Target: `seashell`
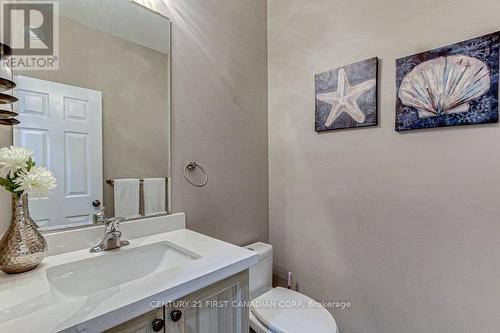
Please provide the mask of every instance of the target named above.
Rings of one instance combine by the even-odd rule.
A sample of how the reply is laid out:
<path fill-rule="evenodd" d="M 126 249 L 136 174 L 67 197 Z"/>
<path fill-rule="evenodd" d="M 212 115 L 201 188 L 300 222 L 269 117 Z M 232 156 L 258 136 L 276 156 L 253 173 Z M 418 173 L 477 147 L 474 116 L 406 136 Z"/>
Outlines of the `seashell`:
<path fill-rule="evenodd" d="M 420 118 L 425 118 L 448 114 L 460 113 L 469 111 L 469 106 L 468 102 L 481 96 L 487 92 L 490 88 L 490 72 L 486 64 L 480 60 L 472 57 L 461 55 L 454 55 L 452 56 L 440 57 L 421 63 L 405 76 L 399 88 L 398 95 L 404 105 L 410 106 L 416 108 Z"/>

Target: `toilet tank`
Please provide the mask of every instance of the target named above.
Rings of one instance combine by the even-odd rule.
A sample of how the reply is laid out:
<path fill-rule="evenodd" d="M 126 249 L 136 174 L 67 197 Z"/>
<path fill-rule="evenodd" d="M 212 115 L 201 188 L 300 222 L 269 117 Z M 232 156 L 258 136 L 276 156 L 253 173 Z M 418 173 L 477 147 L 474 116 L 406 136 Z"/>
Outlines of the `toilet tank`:
<path fill-rule="evenodd" d="M 272 274 L 273 266 L 272 245 L 259 242 L 244 246 L 248 249 L 257 252 L 259 255 L 259 263 L 254 266 L 250 267 L 249 272 L 249 281 L 250 299 L 253 299 L 261 295 L 266 292 L 272 288 Z"/>

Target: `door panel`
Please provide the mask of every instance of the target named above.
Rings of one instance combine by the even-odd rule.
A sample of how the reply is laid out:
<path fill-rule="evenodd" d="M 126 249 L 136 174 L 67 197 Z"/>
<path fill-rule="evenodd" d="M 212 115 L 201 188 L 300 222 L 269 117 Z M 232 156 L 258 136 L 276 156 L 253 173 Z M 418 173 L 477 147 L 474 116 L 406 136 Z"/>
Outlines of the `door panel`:
<path fill-rule="evenodd" d="M 65 138 L 64 142 L 65 150 L 65 197 L 80 196 L 89 196 L 88 184 L 90 183 L 88 168 L 88 134 L 84 133 L 79 133 L 65 132 Z"/>
<path fill-rule="evenodd" d="M 48 163 L 49 159 L 48 153 L 49 149 L 48 130 L 44 129 L 19 128 L 20 141 L 21 145 L 25 147 L 29 147 L 34 150 L 33 158 L 37 163 L 37 165 L 42 166 L 49 167 Z"/>
<path fill-rule="evenodd" d="M 64 118 L 68 120 L 73 120 L 88 121 L 87 109 L 88 105 L 88 101 L 68 97 L 64 97 Z"/>
<path fill-rule="evenodd" d="M 166 308 L 167 317 L 165 321 L 166 329 L 166 333 L 219 333 L 223 332 L 240 333 L 245 333 L 249 331 L 249 310 L 247 306 L 249 294 L 248 287 L 248 271 L 244 271 L 208 287 L 187 296 L 173 303 L 173 305 Z M 174 310 L 182 310 L 182 316 L 179 321 L 175 322 L 170 319 L 169 314 Z"/>
<path fill-rule="evenodd" d="M 233 285 L 225 290 L 219 290 L 215 295 L 209 296 L 201 300 L 200 307 L 186 309 L 184 312 L 185 317 L 184 326 L 184 333 L 207 333 L 230 332 L 239 332 L 236 326 L 239 311 L 230 305 L 235 301 L 238 287 Z"/>
<path fill-rule="evenodd" d="M 39 92 L 31 91 L 18 87 L 20 113 L 24 115 L 30 115 L 41 116 L 48 117 L 48 94 L 43 93 Z"/>

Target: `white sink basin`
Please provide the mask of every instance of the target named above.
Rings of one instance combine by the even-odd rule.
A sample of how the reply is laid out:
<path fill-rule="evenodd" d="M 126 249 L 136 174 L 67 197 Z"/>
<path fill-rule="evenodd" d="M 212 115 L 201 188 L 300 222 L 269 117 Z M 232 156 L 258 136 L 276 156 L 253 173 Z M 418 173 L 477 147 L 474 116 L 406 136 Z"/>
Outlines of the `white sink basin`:
<path fill-rule="evenodd" d="M 94 257 L 49 268 L 46 273 L 49 283 L 54 289 L 67 296 L 72 297 L 87 296 L 129 282 L 143 278 L 154 273 L 174 268 L 199 258 L 199 256 L 189 251 L 175 247 L 166 242 L 161 242 L 127 249 L 127 247 L 98 254 Z"/>

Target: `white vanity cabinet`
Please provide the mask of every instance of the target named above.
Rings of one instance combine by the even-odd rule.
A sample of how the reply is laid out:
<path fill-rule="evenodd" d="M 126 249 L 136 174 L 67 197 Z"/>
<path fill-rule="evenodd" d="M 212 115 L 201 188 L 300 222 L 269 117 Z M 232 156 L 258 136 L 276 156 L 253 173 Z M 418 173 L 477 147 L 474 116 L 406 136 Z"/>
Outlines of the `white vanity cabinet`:
<path fill-rule="evenodd" d="M 249 331 L 248 286 L 248 270 L 239 273 L 193 293 L 174 302 L 165 308 L 165 333 L 245 333 Z M 153 333 L 153 319 L 163 319 L 163 310 L 159 309 L 151 312 L 106 331 L 110 333 Z M 164 332 L 162 328 L 159 332 Z"/>
<path fill-rule="evenodd" d="M 84 332 L 153 333 L 153 320 L 165 320 L 165 332 L 162 327 L 157 331 L 170 333 L 187 332 L 241 333 L 248 332 L 249 311 L 247 306 L 249 296 L 248 269 L 259 262 L 259 253 L 182 228 L 139 237 L 134 233 L 144 228 L 144 223 L 151 231 L 160 230 L 176 219 L 185 219 L 183 214 L 156 217 L 146 222 L 125 222 L 122 230 L 130 243 L 126 248 L 95 254 L 85 248 L 46 257 L 42 266 L 23 275 L 21 279 L 17 276 L 0 275 L 0 332 L 34 333 L 62 332 L 69 333 Z M 58 244 L 74 244 L 68 238 L 84 243 L 88 239 L 102 234 L 100 229 L 85 228 L 75 231 L 52 235 L 48 235 L 49 248 L 57 248 Z M 53 295 L 50 306 L 40 306 L 40 295 Z M 171 311 L 179 311 L 181 315 L 178 321 L 171 320 Z M 24 304 L 31 311 L 24 311 L 18 304 Z"/>

